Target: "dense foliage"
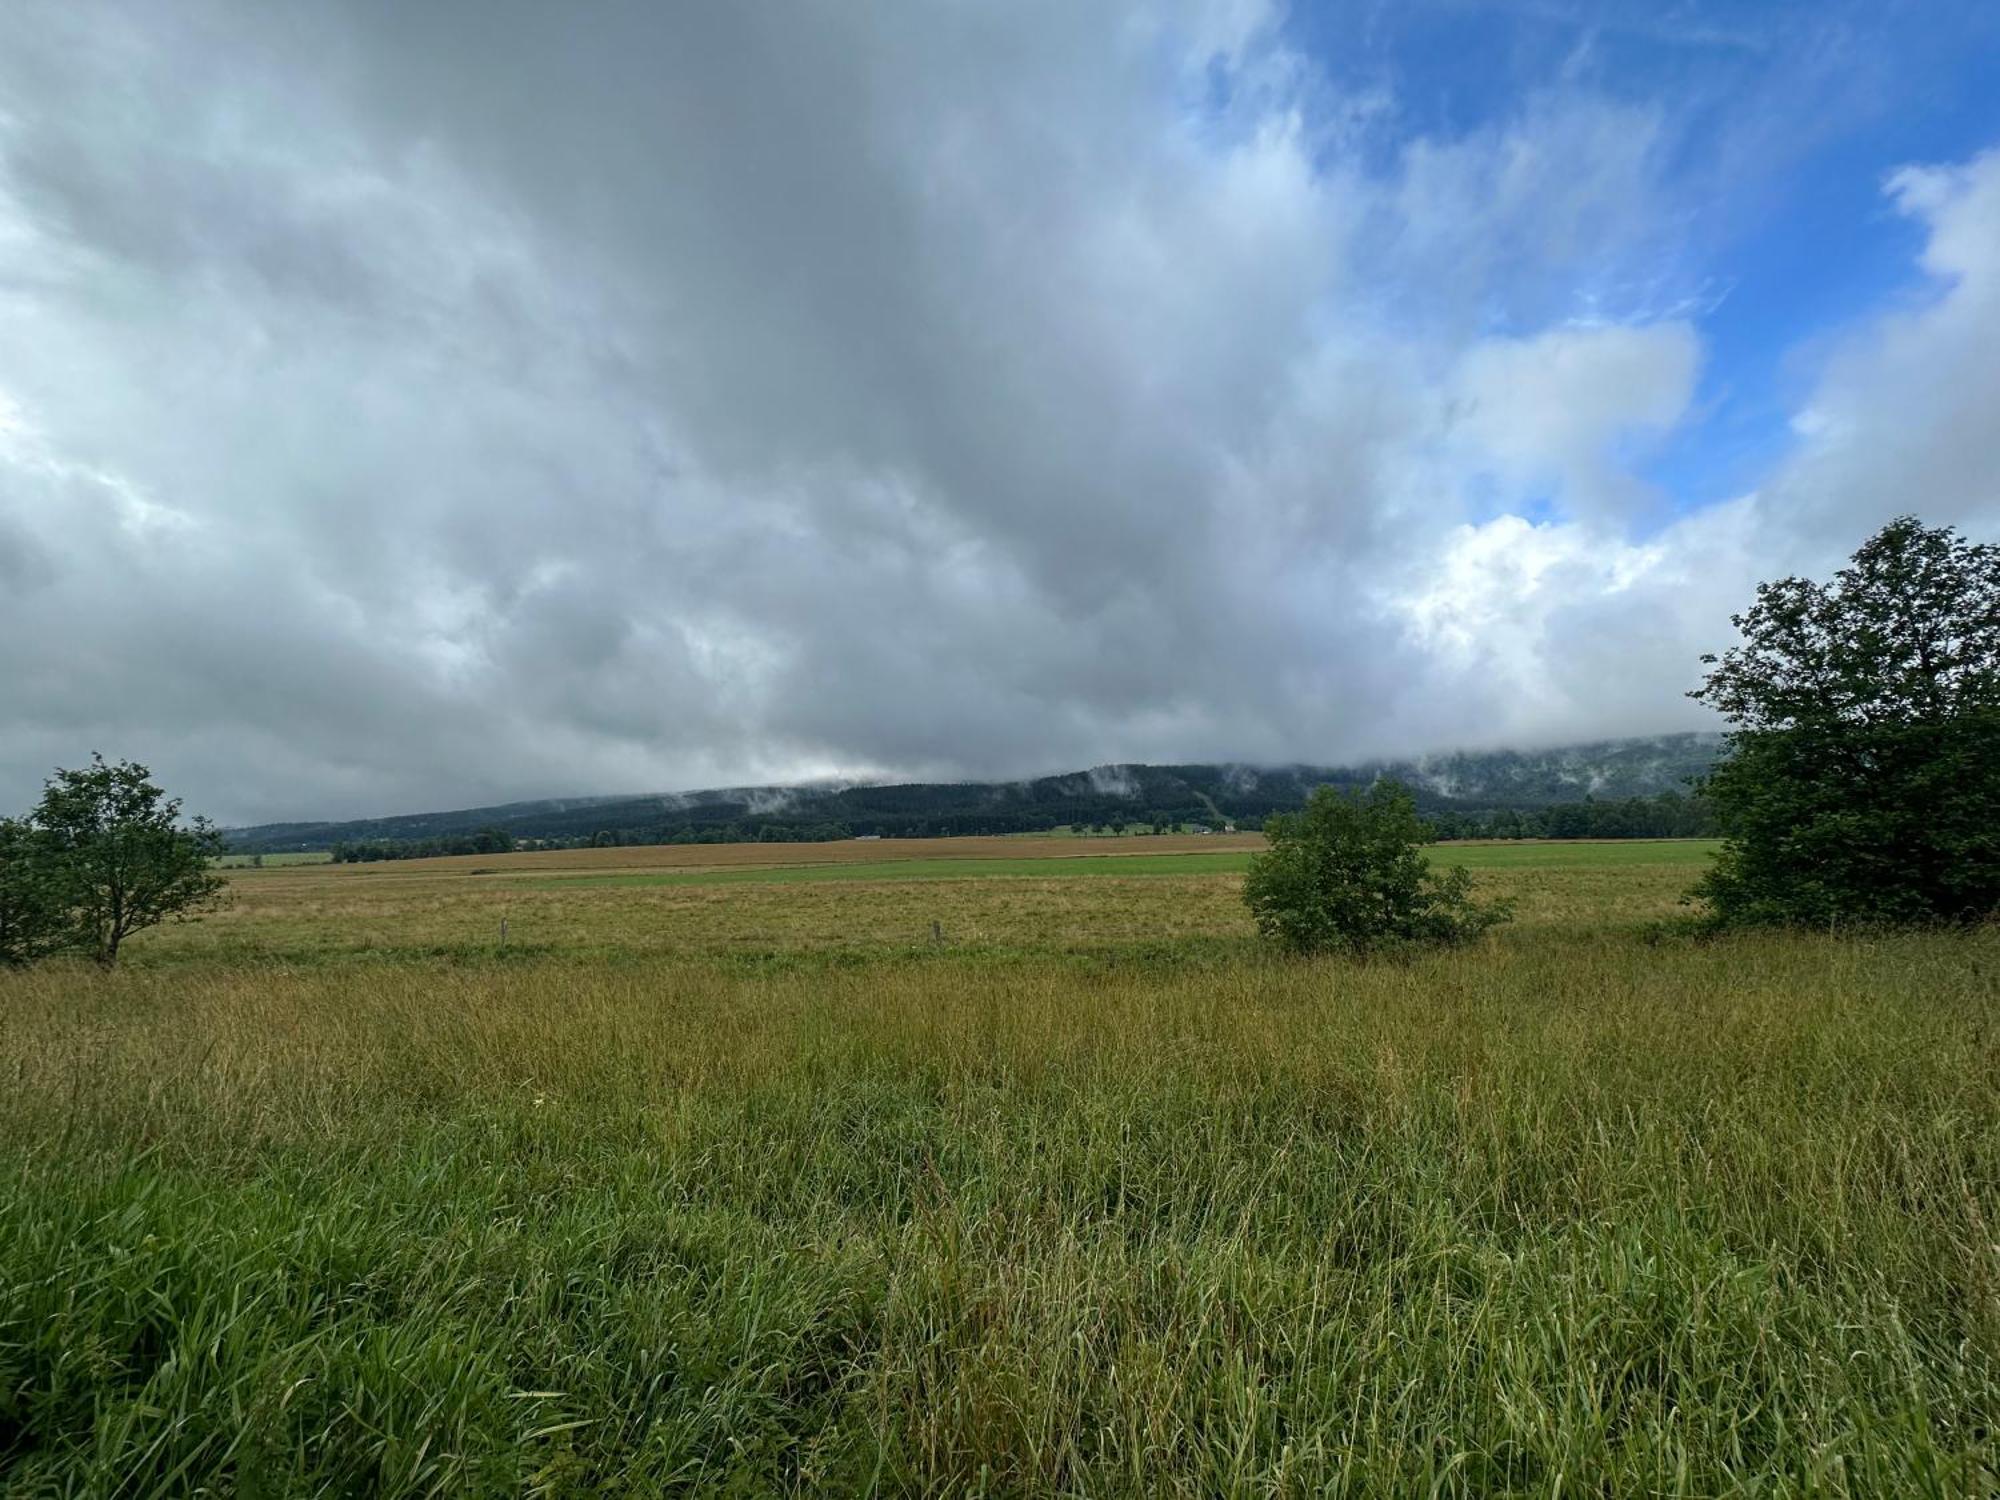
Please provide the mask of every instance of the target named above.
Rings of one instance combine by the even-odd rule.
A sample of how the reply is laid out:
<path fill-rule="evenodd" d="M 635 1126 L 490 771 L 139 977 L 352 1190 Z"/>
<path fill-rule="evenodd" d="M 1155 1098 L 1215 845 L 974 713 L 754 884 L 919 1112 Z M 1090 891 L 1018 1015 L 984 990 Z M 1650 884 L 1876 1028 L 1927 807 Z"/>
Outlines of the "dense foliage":
<path fill-rule="evenodd" d="M 26 965 L 62 950 L 72 936 L 64 890 L 64 872 L 49 855 L 48 843 L 42 831 L 25 819 L 0 818 L 0 965 Z"/>
<path fill-rule="evenodd" d="M 82 951 L 107 967 L 115 962 L 122 944 L 132 933 L 208 908 L 218 899 L 225 882 L 211 868 L 222 849 L 222 835 L 201 817 L 183 824 L 180 800 L 167 798 L 144 766 L 128 762 L 108 763 L 95 754 L 89 767 L 54 772 L 38 805 L 26 819 L 0 820 L 0 963 L 25 964 L 61 951 Z"/>
<path fill-rule="evenodd" d="M 1718 658 L 1697 697 L 1717 708 L 1735 725 L 1730 752 L 1705 785 L 1727 843 L 1698 893 L 1726 923 L 1899 922 L 1982 919 L 2000 908 L 2000 547 L 1970 544 L 1949 528 L 1930 528 L 1903 516 L 1870 539 L 1828 585 L 1792 576 L 1760 587 L 1752 609 L 1734 619 L 1744 641 Z"/>
<path fill-rule="evenodd" d="M 1453 943 L 1468 940 L 1508 917 L 1505 905 L 1473 901 L 1470 874 L 1462 867 L 1436 872 L 1422 854 L 1428 836 L 1407 787 L 1385 780 L 1361 793 L 1345 793 L 1329 786 L 1315 790 L 1301 813 L 1276 815 L 1265 823 L 1271 850 L 1251 862 L 1243 894 L 1261 933 L 1294 952 L 1364 951 L 1388 945 Z"/>
<path fill-rule="evenodd" d="M 358 863 L 458 855 L 502 853 L 510 852 L 518 846 L 516 840 L 503 830 L 487 828 L 472 834 L 401 840 L 381 840 L 334 844 L 331 852 L 335 863 Z"/>
<path fill-rule="evenodd" d="M 1444 809 L 1426 812 L 1425 822 L 1438 840 L 1546 838 L 1563 839 L 1685 838 L 1709 836 L 1714 831 L 1713 812 L 1704 797 L 1666 791 L 1655 797 L 1610 801 L 1586 800 L 1525 809 L 1509 808 L 1463 811 Z"/>

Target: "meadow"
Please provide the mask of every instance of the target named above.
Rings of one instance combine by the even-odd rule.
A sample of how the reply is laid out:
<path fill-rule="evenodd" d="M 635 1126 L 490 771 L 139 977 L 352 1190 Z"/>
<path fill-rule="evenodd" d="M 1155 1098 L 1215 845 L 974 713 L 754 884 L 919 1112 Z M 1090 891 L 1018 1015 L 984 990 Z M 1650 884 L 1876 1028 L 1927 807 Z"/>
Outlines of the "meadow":
<path fill-rule="evenodd" d="M 1663 926 L 1709 851 L 1698 844 L 1445 845 L 1519 916 L 1471 949 L 1372 962 L 1277 959 L 1258 948 L 1239 897 L 1244 838 L 601 849 L 390 864 L 236 869 L 226 911 L 135 939 L 119 971 L 50 965 L 0 984 L 0 1489 L 17 1494 L 187 1494 L 1994 1495 L 2000 1469 L 2000 933 L 1692 937 Z"/>

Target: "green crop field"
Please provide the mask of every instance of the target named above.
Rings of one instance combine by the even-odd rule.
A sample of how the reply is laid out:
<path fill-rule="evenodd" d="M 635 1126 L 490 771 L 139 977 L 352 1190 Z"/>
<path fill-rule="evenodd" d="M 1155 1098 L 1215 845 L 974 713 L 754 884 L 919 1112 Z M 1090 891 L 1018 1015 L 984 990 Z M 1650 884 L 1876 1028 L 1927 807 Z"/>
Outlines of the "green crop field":
<path fill-rule="evenodd" d="M 1470 949 L 1405 959 L 1289 961 L 1261 951 L 1239 900 L 1244 849 L 1017 856 L 951 845 L 586 851 L 386 865 L 233 869 L 227 910 L 135 939 L 118 971 L 57 964 L 0 977 L 0 1492 L 15 1494 L 1995 1495 L 2000 1477 L 2000 933 L 1689 938 L 1663 926 L 1709 852 L 1698 844 L 1445 845 L 1519 916 Z"/>

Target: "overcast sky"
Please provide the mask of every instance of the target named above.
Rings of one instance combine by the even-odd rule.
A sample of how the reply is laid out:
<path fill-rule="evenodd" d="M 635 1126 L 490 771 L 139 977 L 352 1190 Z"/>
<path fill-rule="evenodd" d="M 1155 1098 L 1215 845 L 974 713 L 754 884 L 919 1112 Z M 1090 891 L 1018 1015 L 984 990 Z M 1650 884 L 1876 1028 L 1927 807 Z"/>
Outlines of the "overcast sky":
<path fill-rule="evenodd" d="M 1990 4 L 1268 4 L 797 0 L 738 4 L 6 2 L 0 70 L 0 811 L 26 806 L 50 768 L 103 752 L 145 760 L 191 807 L 232 823 L 844 774 L 1008 776 L 1122 760 L 1314 761 L 1712 727 L 1684 694 L 1761 577 L 1828 568 L 1899 510 L 1992 538 L 2000 522 L 2000 43 Z"/>

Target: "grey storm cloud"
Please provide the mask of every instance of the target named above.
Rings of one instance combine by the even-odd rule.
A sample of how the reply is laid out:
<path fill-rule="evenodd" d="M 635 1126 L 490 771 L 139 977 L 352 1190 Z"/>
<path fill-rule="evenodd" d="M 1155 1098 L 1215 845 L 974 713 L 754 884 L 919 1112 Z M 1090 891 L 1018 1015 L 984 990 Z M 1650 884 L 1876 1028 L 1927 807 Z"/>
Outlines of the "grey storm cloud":
<path fill-rule="evenodd" d="M 1757 493 L 1675 508 L 1635 468 L 1649 443 L 1690 419 L 1703 349 L 1669 270 L 1684 222 L 1668 172 L 1674 121 L 1581 87 L 1533 92 L 1513 119 L 1447 140 L 1396 138 L 1393 105 L 1338 94 L 1257 4 L 839 6 L 27 4 L 0 52 L 0 806 L 95 748 L 146 759 L 195 805 L 233 821 L 829 775 L 1010 775 L 1140 759 L 1312 760 L 1699 725 L 1679 692 L 1756 576 L 1823 557 L 1823 520 L 1875 521 L 1931 459 L 1992 470 L 2000 419 L 1980 381 L 1909 383 L 1931 352 L 1960 368 L 1999 338 L 1991 159 L 1899 178 L 1890 200 L 1926 230 L 1936 301 L 1860 332 L 1831 355 L 1786 464 Z M 1895 431 L 1904 469 L 1886 476 L 1869 424 Z M 1967 488 L 1954 518 L 1991 518 Z"/>

